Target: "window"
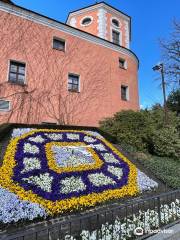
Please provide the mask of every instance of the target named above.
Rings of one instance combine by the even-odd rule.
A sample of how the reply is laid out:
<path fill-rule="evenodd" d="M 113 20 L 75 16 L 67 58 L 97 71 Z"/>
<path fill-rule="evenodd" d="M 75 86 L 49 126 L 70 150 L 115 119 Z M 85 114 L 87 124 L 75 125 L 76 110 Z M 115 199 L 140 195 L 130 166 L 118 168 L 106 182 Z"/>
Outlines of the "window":
<path fill-rule="evenodd" d="M 116 44 L 120 45 L 120 33 L 114 30 L 112 30 L 112 42 Z"/>
<path fill-rule="evenodd" d="M 9 111 L 10 109 L 10 101 L 4 100 L 0 100 L 0 111 Z"/>
<path fill-rule="evenodd" d="M 119 21 L 115 19 L 112 19 L 112 23 L 115 27 L 119 27 Z"/>
<path fill-rule="evenodd" d="M 81 25 L 87 26 L 90 25 L 93 19 L 92 17 L 86 17 L 81 20 Z"/>
<path fill-rule="evenodd" d="M 25 84 L 25 64 L 23 63 L 18 62 L 14 61 L 10 61 L 9 76 L 9 82 L 22 85 Z"/>
<path fill-rule="evenodd" d="M 128 87 L 123 85 L 121 87 L 121 99 L 127 101 L 128 99 Z"/>
<path fill-rule="evenodd" d="M 124 69 L 128 69 L 127 68 L 126 60 L 121 58 L 119 58 L 119 67 Z"/>
<path fill-rule="evenodd" d="M 77 92 L 79 92 L 79 76 L 74 74 L 69 74 L 68 77 L 68 91 Z"/>
<path fill-rule="evenodd" d="M 56 38 L 53 38 L 53 48 L 60 51 L 65 51 L 65 40 Z"/>

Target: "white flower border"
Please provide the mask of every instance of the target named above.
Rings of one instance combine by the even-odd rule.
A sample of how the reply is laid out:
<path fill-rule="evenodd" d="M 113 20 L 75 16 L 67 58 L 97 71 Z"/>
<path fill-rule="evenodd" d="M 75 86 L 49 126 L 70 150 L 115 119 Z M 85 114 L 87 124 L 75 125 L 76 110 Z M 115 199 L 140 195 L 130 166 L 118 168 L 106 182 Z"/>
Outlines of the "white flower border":
<path fill-rule="evenodd" d="M 138 169 L 138 173 L 137 180 L 140 191 L 141 192 L 155 190 L 157 187 L 158 189 L 158 183 L 154 181 L 154 180 L 150 178 L 144 173 Z"/>
<path fill-rule="evenodd" d="M 152 230 L 157 229 L 160 227 L 159 220 L 159 215 L 157 209 L 148 209 L 147 211 L 143 211 L 139 210 L 138 214 L 133 214 L 132 218 L 125 218 L 121 220 L 117 218 L 112 225 L 107 222 L 106 224 L 102 224 L 100 230 L 96 230 L 92 232 L 86 231 L 88 230 L 83 230 L 80 235 L 81 239 L 86 240 L 96 240 L 98 235 L 99 239 L 100 240 L 112 240 L 110 239 L 123 240 L 132 239 L 136 238 L 135 233 L 136 229 L 139 228 L 146 234 Z M 165 204 L 160 206 L 160 216 L 161 224 L 165 225 L 169 223 L 174 220 L 180 219 L 180 201 L 177 199 L 169 205 Z M 66 234 L 65 239 L 72 240 L 78 240 L 72 236 L 67 235 Z"/>
<path fill-rule="evenodd" d="M 46 218 L 47 214 L 44 208 L 42 207 L 38 204 L 32 203 L 28 201 L 24 201 L 19 199 L 18 196 L 13 193 L 12 193 L 7 190 L 0 187 L 0 222 L 6 223 L 17 222 L 20 220 L 32 220 L 38 217 L 41 217 Z"/>

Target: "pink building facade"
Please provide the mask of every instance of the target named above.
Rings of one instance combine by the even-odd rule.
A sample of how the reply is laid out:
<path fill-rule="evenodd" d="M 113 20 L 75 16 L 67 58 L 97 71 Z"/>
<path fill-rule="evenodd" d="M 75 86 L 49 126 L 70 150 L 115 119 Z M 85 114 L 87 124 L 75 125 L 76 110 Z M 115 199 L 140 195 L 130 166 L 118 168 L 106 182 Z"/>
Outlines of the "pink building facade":
<path fill-rule="evenodd" d="M 0 73 L 0 122 L 39 123 L 46 122 L 51 123 L 81 125 L 92 126 L 98 126 L 99 121 L 105 118 L 110 117 L 120 110 L 127 109 L 139 110 L 138 81 L 138 60 L 135 54 L 129 49 L 131 37 L 131 18 L 118 10 L 102 2 L 71 13 L 69 15 L 66 24 L 57 21 L 10 3 L 0 1 Z"/>

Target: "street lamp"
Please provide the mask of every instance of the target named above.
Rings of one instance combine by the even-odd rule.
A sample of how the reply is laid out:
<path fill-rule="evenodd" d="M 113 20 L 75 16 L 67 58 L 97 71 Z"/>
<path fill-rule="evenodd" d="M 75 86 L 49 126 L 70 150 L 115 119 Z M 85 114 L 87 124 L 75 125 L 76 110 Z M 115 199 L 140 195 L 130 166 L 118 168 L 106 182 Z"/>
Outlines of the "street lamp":
<path fill-rule="evenodd" d="M 165 122 L 167 125 L 168 119 L 167 110 L 166 95 L 166 89 L 165 85 L 164 72 L 164 64 L 162 63 L 160 63 L 156 65 L 152 68 L 154 72 L 155 71 L 159 71 L 161 72 L 162 86 L 163 93 L 164 105 Z"/>

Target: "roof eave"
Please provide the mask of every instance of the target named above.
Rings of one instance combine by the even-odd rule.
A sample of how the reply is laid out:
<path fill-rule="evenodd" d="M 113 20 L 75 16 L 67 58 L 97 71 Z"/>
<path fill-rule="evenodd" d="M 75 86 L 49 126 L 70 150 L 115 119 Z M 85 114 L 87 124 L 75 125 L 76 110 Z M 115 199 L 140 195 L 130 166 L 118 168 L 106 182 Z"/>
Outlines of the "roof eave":
<path fill-rule="evenodd" d="M 69 14 L 68 15 L 65 23 L 68 25 L 69 25 L 70 16 L 71 17 L 72 17 L 77 14 L 79 13 L 80 15 L 82 11 L 87 9 L 87 11 L 92 8 L 95 7 L 95 9 L 99 7 L 102 7 L 107 8 L 107 7 L 114 11 L 119 12 L 117 13 L 124 16 L 122 17 L 125 17 L 129 22 L 129 30 L 130 42 L 131 40 L 131 17 L 123 12 L 119 10 L 116 8 L 115 8 L 108 4 L 103 1 L 102 2 L 96 3 L 80 9 L 73 11 L 69 12 Z"/>

